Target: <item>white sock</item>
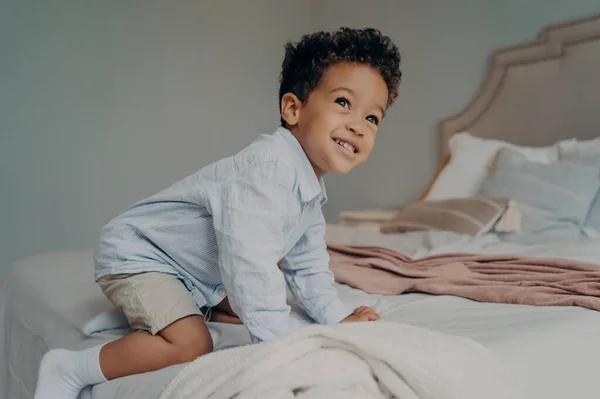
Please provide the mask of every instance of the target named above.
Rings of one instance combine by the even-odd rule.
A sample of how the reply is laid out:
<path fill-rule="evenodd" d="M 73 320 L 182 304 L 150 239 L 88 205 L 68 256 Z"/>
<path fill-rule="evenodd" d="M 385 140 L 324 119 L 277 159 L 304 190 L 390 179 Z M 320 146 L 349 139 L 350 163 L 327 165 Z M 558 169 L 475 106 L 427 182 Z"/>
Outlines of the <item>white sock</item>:
<path fill-rule="evenodd" d="M 82 389 L 89 385 L 93 385 L 107 381 L 100 368 L 99 355 L 102 345 L 79 351 L 71 351 L 63 349 L 54 349 L 45 354 L 40 364 L 38 380 L 34 399 L 76 399 Z"/>
<path fill-rule="evenodd" d="M 86 323 L 83 327 L 83 332 L 88 336 L 100 332 L 119 329 L 130 328 L 129 323 L 123 312 L 117 309 L 114 309 L 100 313 L 88 321 Z"/>

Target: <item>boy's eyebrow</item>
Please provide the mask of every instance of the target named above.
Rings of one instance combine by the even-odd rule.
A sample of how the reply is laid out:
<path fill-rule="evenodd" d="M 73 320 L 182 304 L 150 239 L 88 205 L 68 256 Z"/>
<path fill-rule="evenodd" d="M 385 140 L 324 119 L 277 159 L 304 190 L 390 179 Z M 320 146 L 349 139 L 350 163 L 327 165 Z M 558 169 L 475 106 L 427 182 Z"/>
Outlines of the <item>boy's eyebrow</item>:
<path fill-rule="evenodd" d="M 355 95 L 357 93 L 354 90 L 347 87 L 339 87 L 331 90 L 330 93 L 332 93 L 338 91 L 346 91 L 350 93 L 351 94 Z"/>
<path fill-rule="evenodd" d="M 353 89 L 346 87 L 339 87 L 331 90 L 330 93 L 333 93 L 337 91 L 345 91 L 353 95 L 356 95 L 356 93 Z M 386 114 L 384 108 L 380 106 L 377 106 L 383 117 Z"/>

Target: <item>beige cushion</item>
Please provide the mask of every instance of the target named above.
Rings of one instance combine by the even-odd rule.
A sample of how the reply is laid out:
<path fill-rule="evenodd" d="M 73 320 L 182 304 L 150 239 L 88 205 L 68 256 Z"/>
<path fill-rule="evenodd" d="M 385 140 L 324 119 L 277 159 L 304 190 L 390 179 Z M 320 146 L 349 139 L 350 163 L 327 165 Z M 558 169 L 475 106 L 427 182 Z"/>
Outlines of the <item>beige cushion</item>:
<path fill-rule="evenodd" d="M 399 212 L 388 222 L 381 225 L 380 232 L 385 233 L 399 233 L 411 231 L 430 230 L 438 230 L 451 231 L 462 234 L 479 235 L 489 232 L 497 221 L 501 218 L 509 203 L 509 199 L 499 198 L 472 198 L 451 199 L 432 201 L 418 201 Z"/>

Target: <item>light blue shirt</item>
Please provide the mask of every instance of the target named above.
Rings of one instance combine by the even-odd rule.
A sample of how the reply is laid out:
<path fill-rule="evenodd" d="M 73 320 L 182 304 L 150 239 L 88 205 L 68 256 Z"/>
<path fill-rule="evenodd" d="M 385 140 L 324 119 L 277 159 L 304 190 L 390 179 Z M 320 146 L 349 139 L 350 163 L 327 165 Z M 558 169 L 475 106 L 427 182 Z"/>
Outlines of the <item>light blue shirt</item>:
<path fill-rule="evenodd" d="M 337 296 L 325 242 L 325 222 L 321 207 L 327 200 L 323 179 L 317 178 L 309 160 L 294 136 L 286 128 L 279 128 L 275 133 L 261 136 L 237 154 L 206 166 L 163 191 L 133 205 L 103 228 L 99 242 L 95 249 L 96 279 L 109 274 L 136 273 L 153 271 L 176 274 L 190 291 L 199 307 L 213 307 L 227 295 L 232 307 L 249 331 L 254 342 L 266 341 L 301 328 L 300 324 L 290 316 L 290 308 L 286 302 L 286 284 L 302 308 L 319 324 L 336 324 L 351 313 Z"/>

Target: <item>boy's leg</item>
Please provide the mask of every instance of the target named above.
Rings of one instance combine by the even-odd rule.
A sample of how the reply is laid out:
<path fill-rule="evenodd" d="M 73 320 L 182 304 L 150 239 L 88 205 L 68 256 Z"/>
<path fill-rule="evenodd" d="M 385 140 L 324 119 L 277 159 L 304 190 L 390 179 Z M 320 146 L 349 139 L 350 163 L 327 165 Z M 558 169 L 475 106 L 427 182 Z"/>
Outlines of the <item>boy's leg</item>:
<path fill-rule="evenodd" d="M 213 347 L 212 338 L 202 316 L 193 315 L 177 320 L 154 336 L 146 331 L 138 331 L 102 347 L 100 351 L 100 365 L 103 375 L 109 380 L 129 375 L 155 371 L 173 365 L 192 361 L 198 357 L 212 351 Z"/>
<path fill-rule="evenodd" d="M 125 276 L 111 276 L 99 282 L 104 292 L 115 306 L 123 310 L 133 328 L 147 331 L 137 331 L 127 336 L 103 346 L 76 352 L 61 349 L 53 350 L 47 353 L 41 363 L 35 399 L 75 399 L 83 387 L 119 377 L 157 370 L 171 365 L 188 362 L 212 350 L 212 339 L 200 311 L 188 289 L 174 276 L 161 273 L 144 273 L 139 275 Z"/>
<path fill-rule="evenodd" d="M 156 370 L 176 364 L 188 362 L 213 350 L 212 338 L 193 297 L 177 276 L 161 273 L 144 273 L 131 276 L 112 276 L 107 279 L 102 279 L 99 283 L 106 295 L 116 307 L 122 309 L 128 319 L 131 326 L 138 331 L 117 341 L 105 345 L 100 352 L 100 364 L 104 375 L 109 379 Z"/>
<path fill-rule="evenodd" d="M 210 321 L 231 324 L 243 324 L 242 322 L 232 309 L 230 305 L 227 296 L 221 302 L 211 309 L 210 316 Z"/>

